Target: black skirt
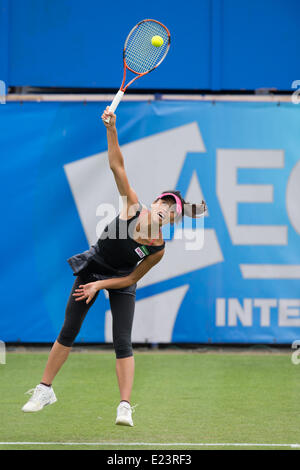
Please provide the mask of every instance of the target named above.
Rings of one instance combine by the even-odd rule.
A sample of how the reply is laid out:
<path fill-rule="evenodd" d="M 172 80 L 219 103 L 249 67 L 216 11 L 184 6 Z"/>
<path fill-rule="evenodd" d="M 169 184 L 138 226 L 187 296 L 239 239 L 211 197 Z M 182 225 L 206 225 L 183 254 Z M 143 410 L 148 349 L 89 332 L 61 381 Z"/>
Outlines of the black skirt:
<path fill-rule="evenodd" d="M 102 280 L 126 276 L 130 274 L 133 270 L 127 271 L 129 270 L 116 269 L 110 266 L 105 261 L 98 252 L 95 246 L 91 246 L 90 249 L 82 253 L 77 254 L 71 257 L 67 260 L 73 272 L 74 277 L 75 276 L 83 275 L 87 274 L 92 275 L 95 280 Z M 109 293 L 110 291 L 133 295 L 136 296 L 136 283 L 121 289 L 107 289 Z"/>

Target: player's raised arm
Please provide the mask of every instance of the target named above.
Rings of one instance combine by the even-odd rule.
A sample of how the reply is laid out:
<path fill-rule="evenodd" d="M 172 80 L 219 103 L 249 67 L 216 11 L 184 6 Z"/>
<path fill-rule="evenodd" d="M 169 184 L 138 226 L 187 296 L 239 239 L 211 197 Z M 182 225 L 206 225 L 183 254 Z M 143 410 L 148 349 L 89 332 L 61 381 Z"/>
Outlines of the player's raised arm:
<path fill-rule="evenodd" d="M 138 199 L 137 195 L 131 186 L 128 180 L 125 168 L 124 160 L 118 141 L 118 137 L 116 127 L 116 115 L 110 111 L 108 106 L 102 115 L 102 119 L 104 124 L 107 129 L 108 153 L 109 164 L 114 176 L 120 195 L 127 197 L 127 204 L 128 208 L 132 205 L 138 203 Z M 106 120 L 109 116 L 110 118 L 109 122 L 106 122 Z"/>

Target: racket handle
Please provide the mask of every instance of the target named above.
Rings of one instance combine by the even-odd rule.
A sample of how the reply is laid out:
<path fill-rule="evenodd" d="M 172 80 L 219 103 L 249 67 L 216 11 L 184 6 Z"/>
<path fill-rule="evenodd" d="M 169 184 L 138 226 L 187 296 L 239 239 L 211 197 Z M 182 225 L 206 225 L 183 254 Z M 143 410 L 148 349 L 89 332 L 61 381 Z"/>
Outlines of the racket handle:
<path fill-rule="evenodd" d="M 123 97 L 124 93 L 123 91 L 119 90 L 115 96 L 109 108 L 110 111 L 115 112 L 115 111 Z M 108 118 L 103 120 L 108 123 L 110 122 L 110 117 L 109 116 Z"/>

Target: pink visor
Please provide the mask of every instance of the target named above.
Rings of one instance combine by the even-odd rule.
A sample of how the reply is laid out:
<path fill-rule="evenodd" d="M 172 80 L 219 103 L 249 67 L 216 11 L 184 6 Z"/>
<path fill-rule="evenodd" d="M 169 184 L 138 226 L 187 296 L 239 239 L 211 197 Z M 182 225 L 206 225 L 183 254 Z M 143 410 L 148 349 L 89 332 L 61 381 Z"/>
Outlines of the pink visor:
<path fill-rule="evenodd" d="M 176 203 L 176 210 L 177 214 L 181 214 L 182 212 L 182 205 L 181 201 L 179 197 L 173 193 L 163 193 L 156 198 L 159 199 L 165 196 L 169 195 L 173 197 L 175 199 Z"/>

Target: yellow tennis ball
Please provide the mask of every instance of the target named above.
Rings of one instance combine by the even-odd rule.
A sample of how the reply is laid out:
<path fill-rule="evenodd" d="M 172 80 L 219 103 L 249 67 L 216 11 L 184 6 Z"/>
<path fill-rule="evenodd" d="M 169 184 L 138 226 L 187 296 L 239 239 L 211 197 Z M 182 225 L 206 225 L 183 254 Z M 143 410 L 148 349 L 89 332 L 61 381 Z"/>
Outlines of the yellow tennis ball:
<path fill-rule="evenodd" d="M 163 41 L 164 42 L 162 37 L 157 35 L 155 36 L 153 36 L 151 41 L 153 46 L 157 47 L 161 47 L 163 45 Z"/>

